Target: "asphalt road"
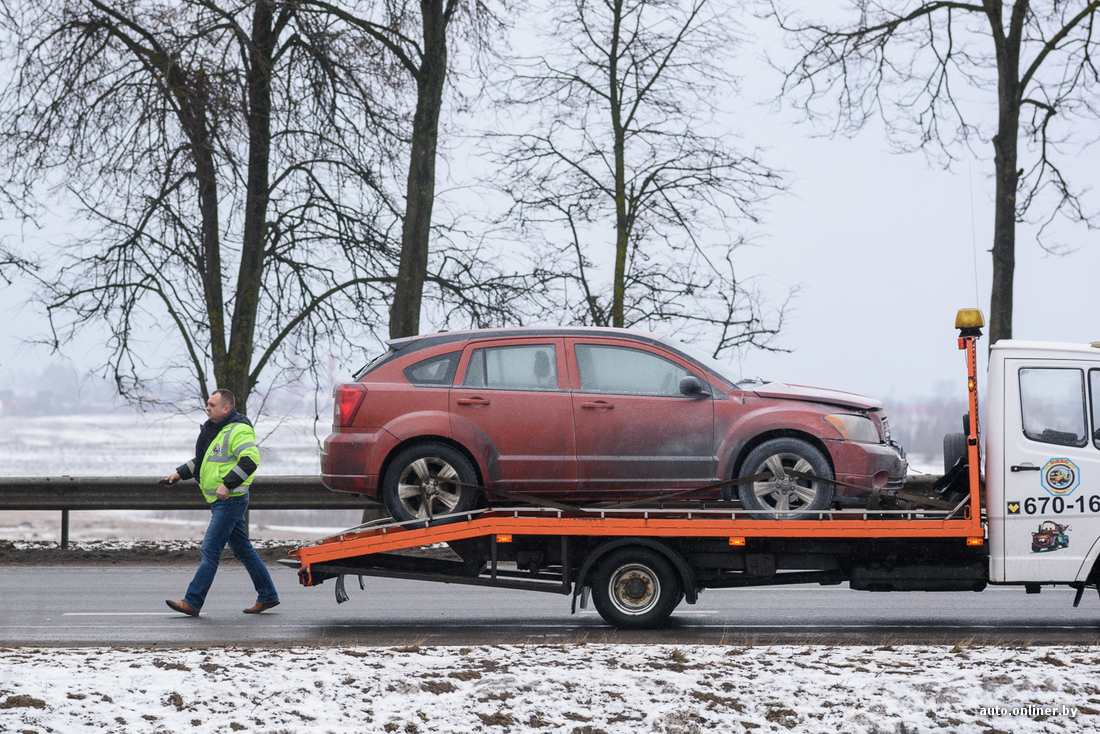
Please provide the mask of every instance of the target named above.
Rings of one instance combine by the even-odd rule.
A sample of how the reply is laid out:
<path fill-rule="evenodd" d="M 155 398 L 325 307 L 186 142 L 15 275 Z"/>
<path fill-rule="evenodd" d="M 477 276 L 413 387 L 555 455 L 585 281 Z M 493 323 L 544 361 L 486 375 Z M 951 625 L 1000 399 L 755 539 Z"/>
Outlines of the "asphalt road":
<path fill-rule="evenodd" d="M 1072 589 L 1045 589 L 1041 595 L 1026 595 L 1022 588 L 992 588 L 980 593 L 870 593 L 838 587 L 802 586 L 704 591 L 696 605 L 682 604 L 673 615 L 673 626 L 660 631 L 622 632 L 608 628 L 592 608 L 570 615 L 570 598 L 554 594 L 370 578 L 362 591 L 353 577 L 346 586 L 351 601 L 336 605 L 333 580 L 312 589 L 299 586 L 294 571 L 280 567 L 271 568 L 283 604 L 257 617 L 240 613 L 255 599 L 247 574 L 238 566 L 222 566 L 200 618 L 190 618 L 169 611 L 163 600 L 182 598 L 194 569 L 163 566 L 123 567 L 28 567 L 11 567 L 0 575 L 0 645 L 223 646 L 470 644 L 545 642 L 794 643 L 922 644 L 927 643 L 1100 643 L 1100 598 L 1090 589 L 1078 609 L 1072 608 Z"/>

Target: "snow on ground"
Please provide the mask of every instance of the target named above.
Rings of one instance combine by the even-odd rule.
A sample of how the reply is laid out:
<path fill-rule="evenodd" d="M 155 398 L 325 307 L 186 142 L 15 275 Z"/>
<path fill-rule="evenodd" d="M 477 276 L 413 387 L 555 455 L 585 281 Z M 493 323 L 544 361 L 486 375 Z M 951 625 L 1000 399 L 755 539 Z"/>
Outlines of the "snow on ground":
<path fill-rule="evenodd" d="M 1100 726 L 1100 684 L 1095 649 L 1077 646 L 1039 647 L 898 646 L 894 647 L 613 645 L 581 642 L 563 645 L 498 645 L 474 648 L 449 647 L 240 649 L 181 650 L 0 648 L 0 731 L 21 732 L 375 732 L 570 732 L 574 734 L 737 732 L 854 732 L 902 734 L 921 732 L 1095 732 Z"/>

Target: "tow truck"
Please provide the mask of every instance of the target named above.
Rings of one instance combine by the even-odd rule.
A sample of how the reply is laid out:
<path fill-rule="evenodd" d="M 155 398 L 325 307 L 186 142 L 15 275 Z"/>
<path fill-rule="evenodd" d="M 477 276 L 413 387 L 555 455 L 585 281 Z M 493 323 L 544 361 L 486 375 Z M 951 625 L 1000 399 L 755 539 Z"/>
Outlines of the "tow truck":
<path fill-rule="evenodd" d="M 690 492 L 677 492 L 659 500 L 574 506 L 499 492 L 497 506 L 435 518 L 429 523 L 380 521 L 361 525 L 296 549 L 279 562 L 296 569 L 301 583 L 308 588 L 336 578 L 336 601 L 346 602 L 345 577 L 388 577 L 546 592 L 572 596 L 572 612 L 592 601 L 607 624 L 622 628 L 651 628 L 663 626 L 681 602 L 694 604 L 703 590 L 786 584 L 848 584 L 852 589 L 872 591 L 981 591 L 991 585 L 1021 585 L 1034 594 L 1046 584 L 1075 587 L 1074 607 L 1100 578 L 1100 341 L 1087 345 L 1000 340 L 990 350 L 985 434 L 981 434 L 976 349 L 985 321 L 979 308 L 957 313 L 958 348 L 966 353 L 968 407 L 962 432 L 943 439 L 951 469 L 922 496 L 874 489 L 863 507 L 837 505 L 804 518 L 787 515 L 769 519 L 730 500 L 692 500 Z M 750 477 L 722 483 L 733 485 Z"/>

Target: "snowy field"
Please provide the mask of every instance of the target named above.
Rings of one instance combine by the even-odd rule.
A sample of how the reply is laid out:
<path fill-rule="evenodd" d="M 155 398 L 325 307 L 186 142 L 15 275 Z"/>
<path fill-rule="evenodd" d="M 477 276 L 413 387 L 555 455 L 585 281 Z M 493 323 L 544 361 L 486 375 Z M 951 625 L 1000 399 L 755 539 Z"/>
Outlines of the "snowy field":
<path fill-rule="evenodd" d="M 0 476 L 149 476 L 166 475 L 193 456 L 198 429 L 207 416 L 199 411 L 186 415 L 166 415 L 123 412 L 105 415 L 50 416 L 34 417 L 0 416 Z M 268 475 L 319 474 L 320 445 L 330 431 L 331 415 L 325 413 L 316 426 L 313 417 L 293 416 L 257 421 L 256 432 L 261 449 L 261 470 Z"/>
<path fill-rule="evenodd" d="M 0 476 L 109 476 L 164 477 L 192 456 L 199 427 L 206 415 L 198 411 L 190 415 L 124 414 L 26 417 L 0 416 Z M 209 521 L 209 511 L 89 511 L 71 513 L 70 539 L 83 541 L 138 539 L 161 540 L 200 540 Z M 331 416 L 326 413 L 317 425 L 309 415 L 261 420 L 256 427 L 262 454 L 260 472 L 265 475 L 318 475 L 320 446 L 330 429 Z M 359 522 L 362 513 L 354 511 L 254 511 L 251 516 L 254 537 L 273 539 L 309 539 L 326 536 Z M 60 540 L 60 513 L 20 512 L 0 516 L 0 540 L 56 541 Z"/>
<path fill-rule="evenodd" d="M 0 731 L 19 732 L 371 732 L 569 732 L 573 734 L 816 732 L 914 734 L 918 732 L 1064 734 L 1100 729 L 1100 682 L 1095 649 L 1080 647 L 1003 647 L 648 646 L 583 643 L 519 646 L 307 649 L 117 650 L 110 649 L 50 650 L 0 648 Z"/>

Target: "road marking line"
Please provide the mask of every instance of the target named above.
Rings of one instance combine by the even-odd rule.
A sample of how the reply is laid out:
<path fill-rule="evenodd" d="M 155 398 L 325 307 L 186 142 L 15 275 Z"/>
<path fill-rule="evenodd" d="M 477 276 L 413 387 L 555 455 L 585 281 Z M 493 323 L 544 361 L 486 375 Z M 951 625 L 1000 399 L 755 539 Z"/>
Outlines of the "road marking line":
<path fill-rule="evenodd" d="M 177 612 L 173 612 L 127 613 L 95 612 L 88 612 L 86 613 L 63 613 L 62 616 L 174 616 L 178 614 Z"/>

